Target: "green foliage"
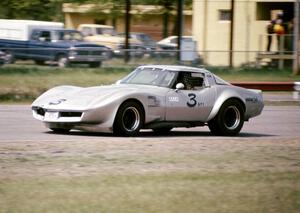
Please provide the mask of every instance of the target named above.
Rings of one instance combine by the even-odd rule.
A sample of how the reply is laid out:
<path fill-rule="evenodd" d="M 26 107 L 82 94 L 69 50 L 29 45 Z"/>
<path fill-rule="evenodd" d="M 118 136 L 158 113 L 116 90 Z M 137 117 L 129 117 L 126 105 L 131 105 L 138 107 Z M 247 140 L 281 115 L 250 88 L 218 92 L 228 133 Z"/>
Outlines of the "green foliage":
<path fill-rule="evenodd" d="M 123 175 L 82 177 L 66 178 L 46 178 L 27 180 L 29 179 L 13 181 L 9 179 L 2 182 L 1 187 L 1 200 L 2 212 L 22 212 L 26 213 L 43 212 L 122 212 L 126 213 L 141 212 L 147 213 L 160 212 L 168 213 L 181 212 L 204 212 L 208 213 L 219 212 L 230 212 L 234 213 L 247 212 L 299 212 L 299 189 L 296 185 L 299 181 L 299 172 L 275 173 L 258 173 L 245 173 L 224 174 L 220 173 L 205 175 L 197 173 L 179 173 L 139 175 Z"/>
<path fill-rule="evenodd" d="M 61 69 L 56 67 L 38 66 L 26 64 L 26 66 L 12 65 L 7 65 L 0 67 L 0 101 L 30 101 L 43 92 L 54 86 L 67 84 L 81 86 L 92 86 L 104 84 L 110 84 L 115 82 L 126 75 L 133 70 L 133 67 L 123 66 L 116 67 L 110 66 L 97 69 L 91 69 L 80 67 L 76 67 Z M 208 69 L 222 78 L 230 82 L 251 81 L 300 81 L 300 76 L 293 76 L 290 69 L 282 70 L 259 69 L 249 68 L 239 68 L 229 69 L 225 67 L 210 67 Z"/>
<path fill-rule="evenodd" d="M 125 1 L 101 0 L 29 0 L 0 0 L 0 18 L 5 19 L 30 19 L 34 20 L 55 21 L 63 21 L 62 4 L 65 3 L 76 3 L 81 4 L 90 3 L 99 4 L 95 8 L 95 10 L 104 5 L 111 5 L 111 8 L 113 8 L 113 13 L 110 15 L 113 17 L 119 17 L 120 11 L 124 9 Z M 163 6 L 163 10 L 172 10 L 176 8 L 177 1 L 173 0 L 131 0 L 132 5 L 138 4 L 149 5 L 159 5 Z M 192 5 L 192 0 L 185 0 L 185 5 L 189 7 Z"/>
<path fill-rule="evenodd" d="M 1 0 L 0 3 L 0 18 L 17 19 L 22 19 L 45 20 L 54 20 L 56 21 L 61 20 L 62 16 L 60 4 L 61 6 L 61 4 L 60 0 L 29 0 L 31 1 L 25 0 Z"/>

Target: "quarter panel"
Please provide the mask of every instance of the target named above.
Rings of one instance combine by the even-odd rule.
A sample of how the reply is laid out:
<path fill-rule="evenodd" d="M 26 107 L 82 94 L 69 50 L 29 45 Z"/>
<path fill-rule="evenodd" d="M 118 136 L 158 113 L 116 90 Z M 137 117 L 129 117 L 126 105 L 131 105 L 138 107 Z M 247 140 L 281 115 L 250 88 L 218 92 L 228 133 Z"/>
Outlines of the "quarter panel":
<path fill-rule="evenodd" d="M 243 102 L 245 105 L 245 102 L 243 98 L 238 91 L 238 89 L 233 86 L 227 85 L 215 85 L 214 87 L 217 95 L 216 96 L 216 101 L 212 110 L 209 116 L 208 117 L 207 121 L 209 121 L 215 117 L 219 111 L 219 110 L 224 102 L 229 99 L 232 98 L 237 98 Z"/>

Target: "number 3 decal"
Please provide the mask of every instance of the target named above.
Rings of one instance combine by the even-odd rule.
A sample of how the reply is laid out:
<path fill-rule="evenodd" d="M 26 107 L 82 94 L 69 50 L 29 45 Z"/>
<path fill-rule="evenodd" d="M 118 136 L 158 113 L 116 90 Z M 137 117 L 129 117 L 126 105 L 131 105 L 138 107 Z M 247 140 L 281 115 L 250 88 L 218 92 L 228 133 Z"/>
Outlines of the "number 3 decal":
<path fill-rule="evenodd" d="M 191 107 L 195 107 L 197 104 L 197 102 L 195 98 L 196 98 L 196 94 L 192 93 L 189 93 L 188 95 L 190 99 L 188 103 L 187 101 L 187 106 Z"/>

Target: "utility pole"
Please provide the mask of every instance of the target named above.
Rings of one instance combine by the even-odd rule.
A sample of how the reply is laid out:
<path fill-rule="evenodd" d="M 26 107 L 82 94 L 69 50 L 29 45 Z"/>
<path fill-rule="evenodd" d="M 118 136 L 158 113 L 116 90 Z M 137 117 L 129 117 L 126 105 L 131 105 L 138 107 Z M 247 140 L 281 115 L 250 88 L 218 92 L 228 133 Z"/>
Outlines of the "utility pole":
<path fill-rule="evenodd" d="M 130 46 L 129 41 L 130 25 L 130 16 L 131 4 L 130 0 L 126 0 L 126 6 L 125 23 L 125 53 L 124 62 L 127 63 L 129 62 L 130 58 L 130 54 L 129 50 Z"/>
<path fill-rule="evenodd" d="M 293 53 L 294 57 L 293 62 L 293 75 L 297 75 L 299 72 L 299 48 L 298 44 L 299 38 L 299 0 L 295 0 L 294 5 L 294 21 L 293 25 L 294 29 L 293 36 L 294 34 L 293 45 Z"/>
<path fill-rule="evenodd" d="M 177 0 L 177 30 L 178 28 L 177 35 L 177 51 L 178 49 L 177 56 L 177 60 L 180 61 L 181 45 L 182 31 L 183 9 L 183 0 Z"/>
<path fill-rule="evenodd" d="M 229 50 L 230 48 L 229 59 L 229 66 L 232 67 L 233 67 L 233 43 L 234 27 L 234 0 L 231 0 L 231 12 L 230 33 L 230 46 Z"/>

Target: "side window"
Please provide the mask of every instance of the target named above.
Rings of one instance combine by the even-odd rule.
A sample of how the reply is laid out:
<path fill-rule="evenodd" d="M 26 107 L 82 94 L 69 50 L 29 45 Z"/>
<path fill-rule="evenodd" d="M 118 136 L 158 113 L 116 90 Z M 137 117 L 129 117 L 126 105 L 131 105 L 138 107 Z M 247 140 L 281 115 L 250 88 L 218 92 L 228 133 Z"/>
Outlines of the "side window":
<path fill-rule="evenodd" d="M 39 38 L 40 41 L 51 41 L 51 36 L 50 31 L 41 31 Z"/>
<path fill-rule="evenodd" d="M 39 38 L 40 32 L 38 31 L 33 31 L 31 39 L 34 40 L 38 40 Z"/>
<path fill-rule="evenodd" d="M 177 38 L 175 37 L 176 38 L 172 38 L 170 41 L 170 43 L 174 44 L 177 43 Z"/>
<path fill-rule="evenodd" d="M 87 27 L 83 27 L 85 28 L 82 28 L 82 33 L 84 36 L 88 36 L 92 35 L 91 28 Z"/>
<path fill-rule="evenodd" d="M 183 83 L 185 87 L 184 86 L 184 90 L 198 90 L 202 88 L 203 88 L 204 78 L 203 74 L 202 73 L 184 72 L 180 72 L 178 76 L 177 83 Z"/>

